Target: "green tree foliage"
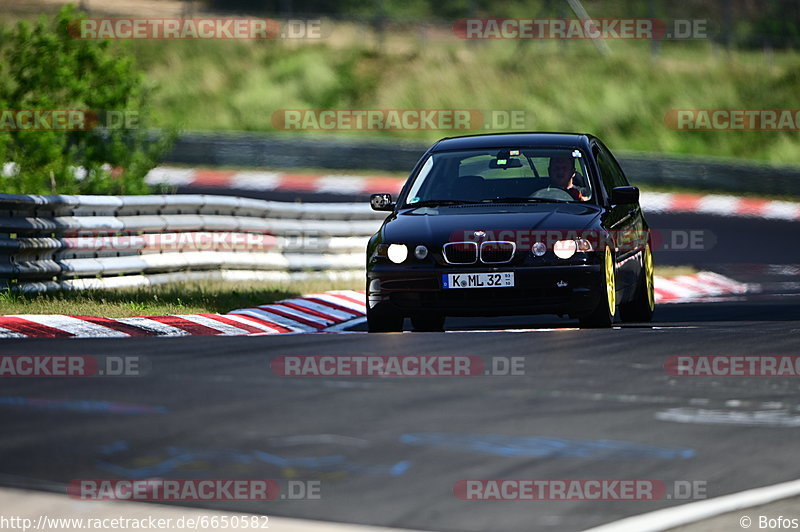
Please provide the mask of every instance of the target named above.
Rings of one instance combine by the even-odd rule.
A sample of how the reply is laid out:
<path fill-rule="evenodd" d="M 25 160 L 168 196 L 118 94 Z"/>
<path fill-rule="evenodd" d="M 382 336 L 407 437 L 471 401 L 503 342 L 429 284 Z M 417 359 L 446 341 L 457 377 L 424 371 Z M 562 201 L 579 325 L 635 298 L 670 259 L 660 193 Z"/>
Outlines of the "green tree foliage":
<path fill-rule="evenodd" d="M 800 44 L 800 6 L 796 0 L 774 0 L 765 4 L 763 10 L 752 24 L 752 31 L 746 43 L 757 47 L 767 45 L 778 48 L 798 48 Z"/>
<path fill-rule="evenodd" d="M 2 32 L 0 39 L 0 107 L 6 119 L 18 110 L 72 110 L 87 111 L 87 128 L 78 130 L 63 128 L 53 130 L 19 129 L 19 122 L 0 124 L 0 163 L 14 162 L 9 175 L 1 179 L 3 193 L 133 194 L 149 192 L 144 177 L 174 138 L 174 134 L 163 135 L 156 141 L 149 140 L 147 129 L 147 91 L 143 76 L 137 69 L 132 58 L 118 47 L 112 49 L 110 41 L 75 38 L 77 25 L 81 15 L 68 5 L 50 20 L 43 18 L 33 24 L 21 22 L 13 29 Z"/>

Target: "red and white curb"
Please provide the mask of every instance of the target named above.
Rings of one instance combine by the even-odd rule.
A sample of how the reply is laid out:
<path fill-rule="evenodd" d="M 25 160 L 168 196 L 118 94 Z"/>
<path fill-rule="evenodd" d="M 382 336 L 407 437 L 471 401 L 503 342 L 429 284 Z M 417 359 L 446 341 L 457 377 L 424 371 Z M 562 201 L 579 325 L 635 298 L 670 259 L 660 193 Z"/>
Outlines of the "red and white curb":
<path fill-rule="evenodd" d="M 175 186 L 210 187 L 265 191 L 270 190 L 349 195 L 364 195 L 372 193 L 390 193 L 397 195 L 405 182 L 405 178 L 376 176 L 328 175 L 318 175 L 260 171 L 230 171 L 211 169 L 186 169 L 170 167 L 159 167 L 150 171 L 146 180 L 151 184 L 166 184 Z M 653 213 L 674 212 L 784 220 L 800 220 L 800 203 L 756 198 L 745 198 L 727 195 L 642 192 L 641 204 L 644 211 Z"/>
<path fill-rule="evenodd" d="M 732 296 L 741 296 L 748 293 L 758 292 L 761 288 L 755 284 L 742 283 L 713 272 L 700 272 L 695 274 L 669 277 L 656 276 L 654 280 L 655 299 L 657 304 L 699 302 L 711 302 L 728 298 Z"/>
<path fill-rule="evenodd" d="M 662 212 L 703 214 L 736 217 L 744 217 L 793 221 L 800 220 L 800 203 L 794 202 L 711 194 L 682 194 L 674 193 L 642 192 L 640 202 L 644 213 L 658 213 Z"/>
<path fill-rule="evenodd" d="M 15 338 L 38 337 L 46 338 L 137 337 L 157 336 L 166 337 L 191 336 L 249 336 L 292 333 L 339 332 L 364 320 L 366 310 L 364 292 L 349 290 L 337 290 L 284 300 L 271 304 L 239 309 L 226 314 L 204 314 L 170 315 L 115 318 L 69 315 L 16 315 L 0 316 L 0 338 Z M 655 278 L 656 303 L 708 302 L 758 291 L 758 285 L 740 283 L 711 271 L 690 275 Z"/>
<path fill-rule="evenodd" d="M 0 338 L 42 337 L 46 338 L 135 337 L 157 336 L 166 337 L 191 336 L 244 336 L 335 331 L 332 327 L 363 317 L 366 311 L 364 293 L 350 290 L 338 290 L 285 300 L 270 304 L 235 310 L 227 314 L 202 314 L 172 315 L 114 318 L 68 315 L 16 315 L 0 316 Z"/>
<path fill-rule="evenodd" d="M 343 175 L 338 174 L 324 175 L 297 174 L 281 172 L 259 171 L 230 171 L 211 169 L 187 169 L 168 167 L 158 167 L 151 170 L 146 177 L 146 181 L 151 185 L 164 184 L 173 186 L 216 187 L 249 190 L 276 190 L 349 195 L 367 194 L 375 192 L 398 194 L 406 178 L 383 176 Z"/>

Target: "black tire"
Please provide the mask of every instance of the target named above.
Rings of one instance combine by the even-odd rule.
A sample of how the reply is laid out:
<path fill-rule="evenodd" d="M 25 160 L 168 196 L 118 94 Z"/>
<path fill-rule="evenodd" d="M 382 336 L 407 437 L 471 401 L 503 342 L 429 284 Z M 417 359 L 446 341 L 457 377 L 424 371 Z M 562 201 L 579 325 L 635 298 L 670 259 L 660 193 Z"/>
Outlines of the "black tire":
<path fill-rule="evenodd" d="M 404 317 L 393 313 L 377 311 L 368 309 L 367 312 L 367 316 L 368 332 L 373 333 L 402 332 L 403 328 Z"/>
<path fill-rule="evenodd" d="M 652 255 L 649 244 L 645 247 L 642 274 L 637 285 L 636 293 L 633 300 L 619 306 L 620 317 L 621 321 L 628 323 L 637 322 L 647 323 L 652 321 L 655 305 L 653 278 L 653 268 Z"/>
<path fill-rule="evenodd" d="M 608 247 L 605 254 L 603 273 L 603 288 L 600 299 L 596 308 L 589 314 L 579 318 L 579 324 L 581 328 L 610 328 L 613 323 L 616 310 L 616 298 L 615 267 L 613 255 Z"/>
<path fill-rule="evenodd" d="M 415 315 L 410 318 L 413 326 L 414 331 L 421 332 L 438 332 L 444 330 L 445 316 L 439 315 L 431 315 L 428 314 L 424 315 Z"/>

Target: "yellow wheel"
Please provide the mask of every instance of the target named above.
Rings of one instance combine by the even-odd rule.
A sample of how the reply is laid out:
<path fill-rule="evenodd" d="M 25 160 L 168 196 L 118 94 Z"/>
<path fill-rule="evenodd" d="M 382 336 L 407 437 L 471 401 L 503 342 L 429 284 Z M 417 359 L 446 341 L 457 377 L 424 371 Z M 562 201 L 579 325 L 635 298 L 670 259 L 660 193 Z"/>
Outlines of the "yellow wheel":
<path fill-rule="evenodd" d="M 620 317 L 623 322 L 650 322 L 653 316 L 655 305 L 654 280 L 654 269 L 652 253 L 648 243 L 642 253 L 642 269 L 638 286 L 634 296 L 631 301 L 620 304 Z"/>
<path fill-rule="evenodd" d="M 607 300 L 610 314 L 613 318 L 616 310 L 616 297 L 615 274 L 615 269 L 614 260 L 610 248 L 606 248 L 605 257 L 605 273 Z"/>
<path fill-rule="evenodd" d="M 647 292 L 648 304 L 649 309 L 653 311 L 655 307 L 654 278 L 654 268 L 652 255 L 649 243 L 645 247 L 645 254 L 643 260 L 644 264 L 645 286 Z"/>
<path fill-rule="evenodd" d="M 615 261 L 611 248 L 606 247 L 603 265 L 603 281 L 605 285 L 605 290 L 600 292 L 600 297 L 596 308 L 589 314 L 579 318 L 581 327 L 590 328 L 607 328 L 611 327 L 614 320 L 614 316 L 616 312 L 616 302 Z M 602 286 L 599 287 L 602 291 Z"/>

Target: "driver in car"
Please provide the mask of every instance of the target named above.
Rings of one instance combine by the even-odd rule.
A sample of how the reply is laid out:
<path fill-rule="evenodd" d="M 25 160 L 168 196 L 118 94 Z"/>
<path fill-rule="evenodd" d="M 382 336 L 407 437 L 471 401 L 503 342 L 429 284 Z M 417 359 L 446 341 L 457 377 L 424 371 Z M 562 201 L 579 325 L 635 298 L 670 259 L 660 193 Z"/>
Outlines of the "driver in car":
<path fill-rule="evenodd" d="M 574 186 L 573 180 L 578 175 L 575 170 L 573 158 L 568 156 L 551 157 L 548 168 L 550 180 L 550 186 L 561 188 L 571 195 L 577 201 L 588 201 L 589 198 L 583 195 L 579 188 Z"/>

